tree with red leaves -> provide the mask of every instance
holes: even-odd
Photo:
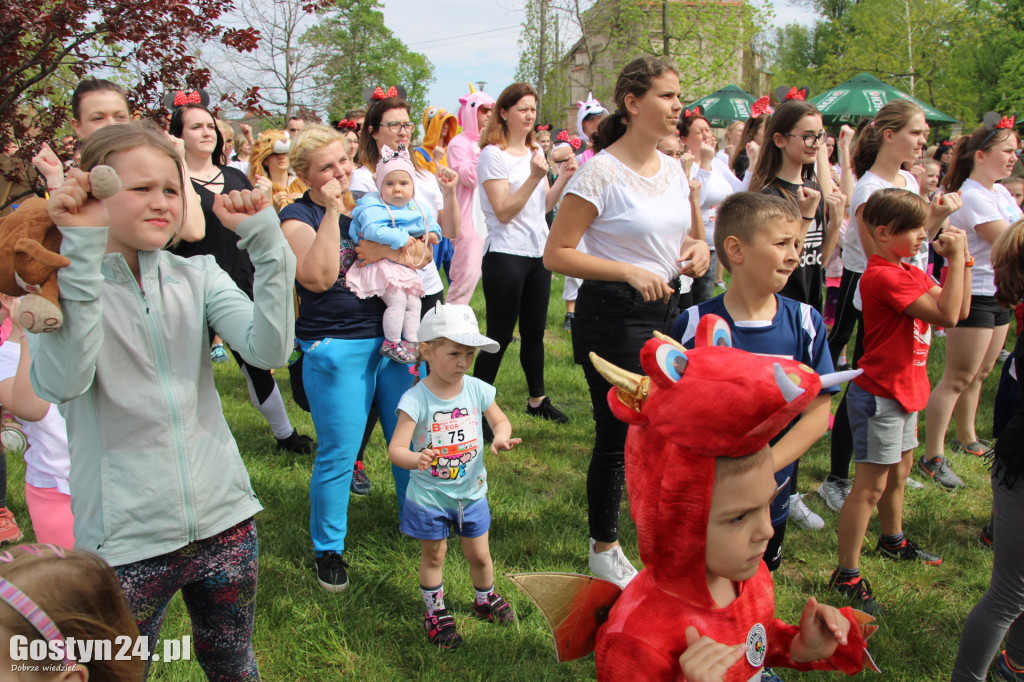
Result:
[[[230,28],[219,23],[221,16],[232,9],[232,0],[13,0],[5,0],[0,8],[0,150],[8,150],[12,143],[19,145],[18,156],[26,160],[67,121],[70,113],[63,100],[56,77],[71,87],[84,76],[109,74],[111,67],[123,67],[137,81],[128,88],[129,102],[139,114],[158,110],[160,96],[170,88],[198,88],[208,84],[211,74],[197,62],[198,48],[207,41],[217,41],[239,53],[255,50],[260,34],[253,28]],[[258,87],[225,98],[239,108],[252,108],[258,102]]]

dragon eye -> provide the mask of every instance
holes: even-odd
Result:
[[[682,352],[666,343],[657,349],[656,357],[659,367],[666,376],[674,382],[680,381],[688,363],[688,357]]]

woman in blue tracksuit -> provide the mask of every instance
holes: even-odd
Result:
[[[319,444],[310,485],[310,523],[319,585],[334,593],[348,587],[347,562],[343,559],[353,466],[362,441],[371,406],[376,405],[387,441],[395,428],[398,399],[413,384],[409,367],[382,356],[384,302],[378,297],[360,299],[346,287],[345,274],[356,262],[356,245],[348,239],[352,208],[356,205],[348,188],[353,168],[344,139],[338,132],[322,126],[307,126],[292,140],[289,155],[291,167],[310,189],[298,200],[281,210],[282,229],[297,258],[296,284],[299,306],[295,332],[303,355],[302,378]],[[409,472],[393,466],[399,510],[403,504]],[[429,250],[420,241],[416,256],[402,262],[430,260]],[[401,252],[392,252],[392,260],[403,260]]]

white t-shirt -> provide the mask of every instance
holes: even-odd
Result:
[[[691,226],[688,183],[680,163],[660,154],[661,170],[650,178],[635,173],[606,151],[602,151],[573,174],[565,193],[575,194],[595,206],[598,214],[585,232],[587,250],[592,255],[612,261],[631,264],[662,276],[667,283],[679,277],[679,258],[683,240]]]
[[[867,263],[867,258],[861,241],[857,216],[857,211],[870,197],[877,190],[897,186],[868,170],[857,182],[854,188],[849,207],[851,217],[845,236],[842,255],[843,264],[846,269],[858,273],[864,273]],[[919,185],[915,177],[907,171],[901,169],[899,173],[905,180],[905,189],[914,193],[919,194]],[[913,259],[915,265],[924,270],[927,264],[927,254],[922,268],[917,258]]]
[[[65,421],[57,408],[51,405],[44,418],[36,422],[19,421],[28,443],[24,456],[26,464],[25,482],[39,488],[55,488],[63,494],[70,495],[68,480],[70,469],[70,461]],[[0,347],[0,381],[10,379],[16,375],[20,354],[20,344],[5,341]]]
[[[489,232],[485,252],[497,252],[528,257],[542,257],[549,230],[545,217],[547,182],[545,178],[541,179],[520,212],[507,223],[499,222],[484,187],[485,181],[502,179],[508,181],[510,194],[515,192],[529,180],[532,166],[532,152],[522,156],[515,156],[493,144],[482,149],[477,166],[477,180],[481,205]]]
[[[994,296],[995,292],[994,270],[991,264],[991,253],[992,245],[975,232],[976,225],[1001,220],[1011,224],[1022,218],[1022,213],[1007,188],[996,182],[991,189],[972,179],[967,179],[960,188],[963,204],[961,208],[950,216],[950,224],[965,231],[970,252],[975,261],[975,265],[971,270],[972,295]]]
[[[734,177],[729,170],[721,164],[713,162],[711,171],[705,171],[695,162],[691,168],[691,179],[695,178],[701,181],[700,206],[705,229],[705,240],[711,250],[714,250],[714,236],[716,216],[719,205],[730,195],[736,191],[726,175]]]
[[[436,179],[432,174],[420,171],[414,177],[415,191],[415,196],[419,205],[436,219],[438,213],[443,207],[443,196]],[[443,291],[443,285],[435,263],[432,261],[423,268],[417,270],[426,294],[435,294]],[[356,192],[378,192],[372,173],[365,166],[361,166],[353,171],[350,183],[350,190]]]

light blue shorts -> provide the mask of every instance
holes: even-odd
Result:
[[[491,518],[487,496],[475,500],[449,500],[451,506],[424,505],[408,497],[406,498],[399,529],[402,533],[421,540],[439,540],[448,538],[452,529],[458,537],[475,538],[481,536],[489,530]]]

